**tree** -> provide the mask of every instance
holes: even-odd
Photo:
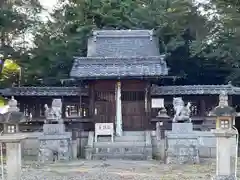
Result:
[[[180,57],[172,56],[180,47],[184,47],[189,50],[190,43],[194,40],[204,38],[206,34],[212,26],[213,22],[207,21],[205,17],[200,15],[196,7],[189,0],[153,0],[149,1],[143,0],[101,0],[69,0],[67,4],[64,0],[54,11],[51,15],[51,19],[46,23],[41,25],[34,37],[35,48],[31,51],[31,56],[28,56],[22,63],[25,69],[27,80],[27,84],[38,84],[40,79],[46,84],[56,84],[60,78],[68,78],[69,73],[72,65],[73,56],[86,56],[86,51],[87,39],[92,29],[155,29],[159,37],[160,47],[160,51],[165,53],[169,52],[172,58],[169,58],[169,64],[174,65],[171,61],[177,61]],[[190,56],[188,51],[185,59],[180,60],[187,62]],[[188,32],[189,37],[185,37],[185,32]],[[175,67],[176,71],[172,73],[180,73]]]
[[[204,7],[207,12],[209,12],[207,15],[213,19],[215,23],[215,27],[209,32],[205,39],[201,41],[196,42],[192,47],[192,51],[196,54],[207,59],[215,59],[217,64],[222,64],[221,69],[225,68],[228,72],[225,77],[226,81],[231,81],[233,84],[238,85],[240,84],[240,72],[239,68],[240,64],[240,53],[239,55],[240,47],[240,43],[237,41],[240,37],[240,2],[235,0],[211,0],[209,4],[205,4]]]
[[[2,72],[5,60],[9,58],[15,59],[17,62],[21,57],[21,55],[25,52],[27,47],[25,46],[26,42],[25,36],[34,28],[39,19],[37,15],[42,9],[38,0],[31,0],[27,1],[23,0],[16,0],[12,1],[6,0],[1,0],[0,5],[0,51],[1,59],[0,72]]]
[[[20,78],[21,68],[18,64],[15,64],[17,63],[13,60],[9,59],[5,59],[5,60],[2,70],[2,76],[0,80],[0,87],[8,86],[14,83],[19,83],[21,76]]]

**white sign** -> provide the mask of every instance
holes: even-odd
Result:
[[[152,108],[164,108],[164,99],[162,98],[153,98],[152,101]]]
[[[111,136],[111,139],[113,143],[113,139],[114,127],[113,123],[95,123],[95,142],[97,142],[97,136],[106,135]]]

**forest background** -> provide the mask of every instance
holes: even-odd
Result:
[[[76,0],[59,0],[48,15],[43,19],[42,15],[46,10],[40,0],[1,0],[0,5],[0,88],[17,85],[28,86],[57,86],[61,85],[61,79],[68,79],[70,70],[73,62],[73,56],[86,56],[87,46],[87,40],[93,29],[154,29],[159,39],[160,48],[159,52],[167,54],[166,60],[170,70],[170,75],[178,77],[171,80],[158,81],[162,84],[222,84],[231,83],[236,86],[240,85],[240,40],[240,1],[236,0],[206,0],[201,2],[188,0]]]

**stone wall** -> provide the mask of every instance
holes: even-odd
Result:
[[[42,133],[40,132],[35,132],[31,133],[22,133],[27,136],[27,139],[23,140],[22,143],[22,151],[23,155],[22,153],[24,159],[31,160],[37,160],[37,158],[39,150],[38,151],[39,147],[39,142],[38,137],[42,135]]]
[[[215,158],[216,154],[216,139],[212,132],[193,131],[198,136],[199,144],[199,152],[200,158]],[[38,150],[39,144],[38,137],[43,134],[40,132],[35,132],[31,133],[25,133],[28,137],[27,139],[22,142],[23,150],[23,154],[24,158],[29,158],[38,160],[37,159]],[[156,131],[151,131],[152,144],[153,158],[155,159],[159,159],[164,160],[165,156],[165,139],[157,138]],[[75,154],[77,154],[77,156],[81,158],[85,157],[85,153],[84,151],[86,144],[87,146],[88,138],[88,132],[81,132],[81,134],[80,132],[74,141],[73,139],[73,145],[75,150]],[[232,155],[235,155],[235,138],[232,138],[233,142],[233,146]]]
[[[193,131],[194,134],[198,137],[199,147],[199,154],[200,158],[215,158],[216,156],[216,138],[212,132],[206,131]],[[165,160],[165,149],[166,139],[161,139],[157,138],[156,131],[152,131],[152,139],[153,153],[153,157],[157,159]],[[232,156],[235,156],[236,152],[236,138],[234,137],[232,137]],[[166,131],[166,135],[172,132],[170,131]]]
[[[22,151],[24,159],[29,160],[37,160],[38,153],[39,149],[39,142],[38,138],[40,135],[41,137],[43,133],[41,132],[33,132],[29,133],[21,133],[27,136],[27,139],[23,140],[22,145]],[[86,145],[87,144],[88,132],[80,132],[72,141],[72,149],[73,157],[75,158],[80,157],[84,157],[84,148]],[[69,133],[71,133],[70,131]]]

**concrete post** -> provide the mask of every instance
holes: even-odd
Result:
[[[161,136],[162,132],[161,134],[162,129],[161,131],[162,122],[156,122],[156,135],[157,141],[160,141],[162,138],[162,134]]]
[[[0,143],[6,142],[6,166],[7,176],[7,180],[20,180],[21,174],[21,168],[22,162],[21,155],[22,157],[21,148],[21,140],[25,139],[26,137],[23,135],[16,133],[18,134],[9,134],[0,136]]]
[[[213,132],[217,139],[216,154],[216,176],[212,179],[215,180],[236,180],[234,169],[232,167],[231,162],[232,138],[230,137],[236,136],[237,132],[235,130],[231,129],[217,129],[213,131]]]
[[[6,157],[7,161],[6,162],[7,176],[7,180],[20,180],[21,172],[21,146],[20,142],[9,142],[7,143],[6,144]]]

